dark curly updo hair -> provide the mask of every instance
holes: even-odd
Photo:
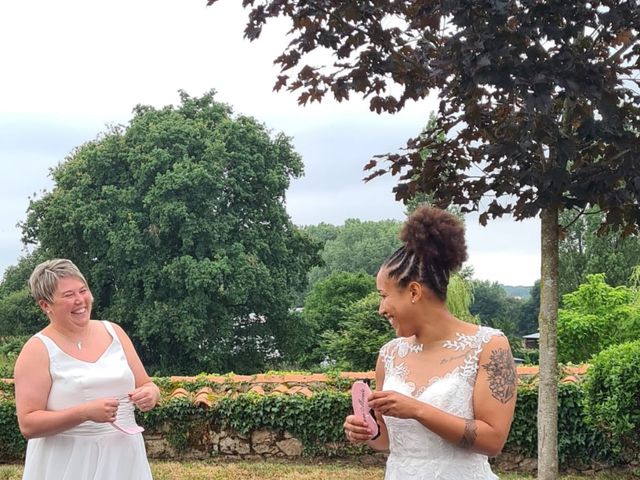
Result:
[[[446,300],[448,286],[450,274],[458,270],[467,258],[467,250],[464,235],[464,228],[460,221],[452,214],[444,210],[427,206],[422,206],[415,210],[407,219],[399,236],[405,245],[390,256],[383,264],[381,268],[385,268],[389,277],[395,279],[401,287],[406,287],[411,281],[417,281],[428,287],[442,300]]]

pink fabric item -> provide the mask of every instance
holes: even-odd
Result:
[[[118,425],[117,423],[113,422],[110,424],[116,429],[124,433],[131,435],[143,432],[144,428],[138,425],[132,426],[131,427]]]
[[[369,386],[364,381],[355,381],[351,388],[352,398],[352,403],[354,415],[366,422],[372,433],[372,437],[375,437],[378,433],[378,425],[374,418],[371,414],[371,410],[368,404],[368,399],[372,392]]]

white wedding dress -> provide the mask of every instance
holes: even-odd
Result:
[[[380,351],[381,359],[384,363],[384,379],[383,390],[392,390],[417,399],[458,417],[474,419],[472,398],[474,385],[478,369],[479,356],[484,346],[495,335],[503,335],[500,331],[486,327],[480,327],[474,336],[458,334],[455,339],[442,343],[440,352],[434,352],[434,358],[439,359],[425,366],[422,345],[416,344],[413,338],[396,338],[385,345]],[[487,456],[475,453],[444,440],[415,420],[383,416],[389,435],[389,453],[384,480],[489,480],[499,478],[491,471]],[[426,378],[418,378],[417,372],[427,372]]]
[[[64,432],[46,437],[28,440],[23,480],[147,480],[152,478],[141,433],[130,435],[117,430],[110,424],[87,421]],[[123,348],[110,322],[102,322],[112,338],[111,344],[96,362],[88,362],[76,359],[62,351],[53,340],[41,333],[34,335],[43,342],[48,350],[52,383],[46,410],[61,410],[100,398],[120,398],[116,423],[126,427],[135,426],[134,407],[127,394],[135,388],[134,376],[129,366]]]

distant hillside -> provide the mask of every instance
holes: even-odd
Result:
[[[517,297],[524,299],[529,298],[529,292],[532,287],[530,286],[512,286],[502,285],[508,296]]]

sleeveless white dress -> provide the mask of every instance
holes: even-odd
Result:
[[[130,435],[117,430],[110,424],[87,421],[64,432],[46,437],[28,440],[23,480],[144,480],[152,478],[141,433]],[[134,376],[128,364],[123,348],[111,323],[102,321],[112,338],[111,344],[96,362],[88,362],[76,359],[62,351],[50,338],[38,332],[35,336],[41,340],[48,350],[52,383],[46,410],[60,410],[100,398],[116,398],[120,400],[116,423],[125,426],[135,426],[134,407],[127,394],[135,388]]]
[[[419,400],[451,414],[473,420],[474,414],[472,399],[474,384],[477,376],[479,356],[484,346],[495,335],[503,335],[500,331],[486,327],[480,327],[473,336],[459,334],[453,339],[442,344],[441,360],[428,367],[429,373],[428,378],[417,378],[416,372],[426,370],[419,357],[423,346],[415,343],[414,338],[395,338],[380,349],[381,359],[384,363],[384,379],[383,390],[392,390]],[[390,416],[383,416],[389,435],[389,453],[384,480],[491,480],[499,478],[491,471],[487,456],[469,451],[445,440],[413,419],[401,419]]]

